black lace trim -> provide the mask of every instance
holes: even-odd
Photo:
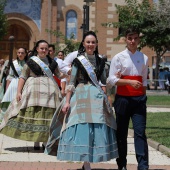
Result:
[[[103,59],[97,56],[96,59],[96,69],[94,70],[96,74],[98,82],[100,79],[101,81],[101,77],[105,67],[105,59]],[[80,61],[79,61],[77,57],[73,60],[73,64],[77,67],[78,67],[84,77],[85,81],[91,80],[90,79],[84,67]]]
[[[44,75],[44,74],[41,68],[34,60],[30,59],[28,59],[27,64],[32,71],[33,71],[35,75],[40,76]],[[49,64],[49,67],[52,73],[54,73],[55,70],[58,65],[56,61],[52,59],[48,56],[47,56]]]

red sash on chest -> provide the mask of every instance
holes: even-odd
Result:
[[[127,96],[139,96],[144,95],[143,88],[143,86],[139,87],[141,88],[136,89],[133,87],[129,85],[126,85],[122,86],[117,86],[117,93],[118,95]],[[121,79],[125,79],[136,80],[140,81],[142,84],[142,76],[121,76]]]

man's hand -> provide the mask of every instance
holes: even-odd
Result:
[[[129,80],[129,85],[130,85],[136,89],[140,88],[142,85],[142,83],[136,80]]]

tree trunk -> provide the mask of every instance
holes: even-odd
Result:
[[[156,62],[155,75],[155,80],[156,80],[154,84],[154,89],[157,90],[158,82],[158,77],[159,69],[160,59],[161,57],[159,53],[156,53]]]

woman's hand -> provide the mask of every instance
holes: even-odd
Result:
[[[66,103],[62,109],[62,112],[65,114],[67,114],[70,108],[70,104],[68,103]]]
[[[17,98],[17,102],[19,102],[21,100],[22,96],[22,94],[21,93],[17,93],[16,100]]]

